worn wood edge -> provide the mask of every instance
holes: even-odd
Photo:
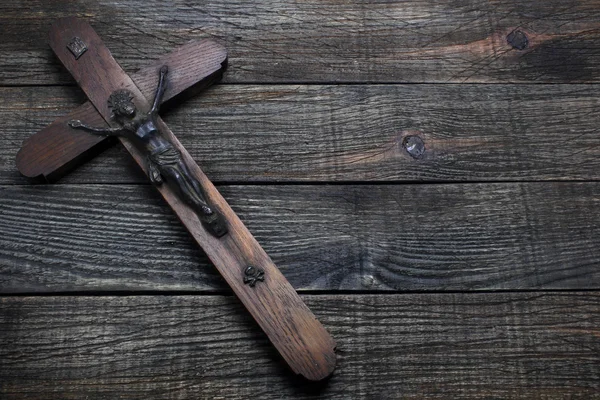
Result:
[[[32,180],[42,182],[55,182],[82,163],[101,152],[111,144],[116,142],[112,139],[74,131],[66,125],[69,120],[80,119],[93,126],[106,126],[105,122],[90,103],[86,102],[67,115],[59,118],[48,126],[25,140],[16,155],[16,167],[22,175]],[[152,98],[156,71],[160,65],[168,64],[172,66],[178,76],[171,80],[172,83],[166,92],[162,102],[168,107],[175,102],[199,93],[221,79],[227,65],[227,51],[223,46],[211,40],[207,39],[188,43],[163,56],[132,75],[132,79],[147,98]],[[197,68],[193,63],[187,63],[192,55],[200,59],[201,67]],[[191,74],[193,79],[186,78]]]
[[[600,382],[597,378],[600,344],[600,293],[596,292],[407,294],[393,295],[337,295],[301,296],[339,339],[339,367],[326,385],[316,389],[296,380],[280,366],[266,339],[235,299],[219,296],[98,296],[0,297],[0,339],[8,345],[0,347],[0,396],[6,399],[25,398],[149,398],[161,393],[170,398],[278,399],[283,398],[311,399],[315,397],[331,399],[366,398],[417,398],[448,399],[530,398],[561,399],[566,397],[599,398]]]
[[[334,370],[336,361],[334,340],[308,308],[262,248],[162,120],[158,117],[157,124],[162,133],[175,145],[193,173],[200,182],[214,210],[224,216],[228,226],[228,234],[221,238],[216,238],[205,229],[195,212],[181,202],[178,196],[165,184],[157,188],[196,241],[204,250],[215,266],[295,373],[311,381],[320,381],[328,378]],[[122,70],[91,26],[80,19],[70,17],[55,21],[50,31],[50,46],[84,91],[91,102],[109,125],[114,124],[106,99],[114,90],[126,88],[131,91],[141,112],[150,108],[147,100],[126,73]],[[67,50],[66,44],[75,36],[82,38],[89,46],[86,57],[76,61]],[[265,280],[254,288],[242,281],[243,271],[250,265],[264,270]],[[146,157],[126,139],[119,137],[121,141],[142,169],[146,172]],[[106,71],[106,75],[88,76],[87,69]]]
[[[105,126],[104,120],[98,116],[94,107],[89,103],[85,103],[69,114],[59,118],[45,128],[24,140],[16,156],[16,166],[20,174],[34,182],[47,183],[56,181],[79,165],[101,152],[112,144],[116,143],[115,140],[99,136],[75,134],[67,131],[67,124],[68,120],[84,118],[89,124],[97,126]]]

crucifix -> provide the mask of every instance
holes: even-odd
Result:
[[[161,104],[179,95],[205,87],[220,79],[225,68],[226,51],[212,40],[187,44],[131,77],[124,72],[88,23],[70,16],[56,21],[50,30],[50,46],[90,100],[65,117],[59,119],[26,141],[17,157],[18,168],[24,175],[54,181],[98,149],[107,138],[117,138],[127,149],[185,226],[195,241],[201,246],[217,269],[293,371],[309,380],[318,381],[329,377],[335,367],[334,341],[220,194],[158,115]]]

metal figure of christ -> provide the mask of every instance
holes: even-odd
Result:
[[[107,100],[112,111],[112,119],[121,126],[113,128],[103,128],[89,126],[78,120],[72,120],[68,123],[70,127],[83,130],[94,134],[106,136],[121,136],[127,138],[140,150],[146,154],[149,178],[153,184],[160,185],[164,181],[176,191],[184,202],[193,208],[203,223],[214,236],[221,237],[227,233],[227,227],[222,217],[210,207],[200,183],[191,173],[180,153],[170,141],[164,137],[157,126],[157,118],[159,109],[167,84],[166,76],[168,72],[168,66],[161,66],[159,81],[152,107],[148,113],[140,115],[133,101],[133,94],[126,89],[113,92]]]

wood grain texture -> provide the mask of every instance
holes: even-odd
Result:
[[[27,178],[50,182],[58,180],[71,170],[89,159],[91,155],[104,149],[109,141],[115,143],[112,139],[102,136],[85,134],[72,130],[66,123],[71,120],[84,120],[89,126],[107,127],[106,123],[91,103],[86,102],[65,116],[60,117],[52,123],[24,141],[16,157],[17,169]],[[156,88],[156,75],[161,66],[167,65],[171,67],[170,84],[164,94],[163,101],[165,107],[177,99],[181,99],[197,93],[220,79],[226,66],[227,50],[212,40],[202,40],[188,43],[176,49],[133,74],[132,79],[146,98],[152,98]]]
[[[219,186],[220,191],[296,289],[325,291],[342,290],[382,291],[399,290],[421,291],[503,289],[518,290],[569,289],[600,289],[600,185],[596,183],[528,183],[521,184],[359,185]],[[1,186],[0,195],[0,291],[4,293],[79,291],[222,291],[228,288],[161,198],[151,186],[95,185]]]
[[[599,353],[600,297],[598,186],[600,153],[597,85],[600,75],[600,8],[597,0],[421,1],[219,1],[3,0],[0,4],[0,185],[0,293],[36,293],[40,297],[0,297],[0,399],[154,398],[301,399],[453,398],[600,399]],[[227,285],[158,195],[123,148],[113,147],[69,176],[58,186],[31,186],[18,174],[13,161],[23,140],[86,100],[47,46],[46,32],[57,17],[77,14],[91,21],[128,74],[189,40],[211,38],[230,50],[230,67],[222,84],[165,115],[165,120],[199,164],[223,194],[295,288],[324,294],[302,297],[338,341],[338,369],[325,387],[308,387],[285,371],[278,355],[236,299],[227,295]],[[407,134],[423,137],[426,151],[421,159],[413,159],[400,147]],[[153,291],[183,291],[180,296],[165,296]],[[56,292],[76,292],[80,296],[53,297]],[[416,181],[436,184],[381,184]],[[101,297],[115,291],[124,297]]]
[[[600,398],[598,367],[600,360],[600,297],[598,292],[582,293],[555,293],[416,294],[377,296],[304,296],[305,301],[339,340],[339,367],[326,386],[318,388],[297,384],[277,361],[277,354],[234,298],[205,296],[71,297],[6,297],[0,299],[0,395],[4,399],[60,399],[157,398],[172,399],[195,398],[258,399],[398,399],[402,398],[461,399],[515,398],[528,399]]]
[[[3,0],[0,16],[0,84],[61,84],[73,82],[68,75],[60,71],[46,46],[46,33],[54,19],[77,14],[90,20],[126,70],[141,65],[146,58],[154,58],[191,39],[211,37],[221,40],[230,51],[231,70],[226,79],[230,82],[575,82],[599,82],[600,76],[600,13],[595,0],[544,1],[530,0],[489,1],[485,0],[458,0],[439,2],[434,0],[386,1],[382,2],[318,0],[295,2],[276,0],[252,2],[223,0],[208,2],[177,0],[166,2],[158,0],[140,1],[83,0],[79,1]],[[521,44],[506,40],[517,29],[527,36],[527,47],[520,50]]]
[[[213,236],[203,225],[196,211],[184,202],[173,187],[165,184],[155,186],[196,242],[203,250],[238,298],[269,338],[271,342],[295,373],[311,381],[320,381],[330,376],[335,368],[334,340],[307,307],[270,258],[160,117],[153,117],[152,121],[162,136],[176,149],[186,166],[202,188],[202,193],[213,211],[224,218],[227,235],[220,237]],[[150,103],[127,74],[123,71],[91,26],[83,20],[71,17],[58,20],[53,24],[49,35],[51,48],[76,80],[98,112],[110,126],[118,126],[114,120],[107,99],[118,90],[128,89],[141,114],[150,111]],[[127,138],[120,136],[119,139],[141,168],[148,175],[148,153]],[[72,56],[67,46],[74,37],[79,37],[89,48],[79,60]],[[258,285],[248,284],[243,274],[250,267],[257,269],[265,276]]]
[[[600,180],[599,94],[595,85],[222,85],[218,85],[201,96],[188,101],[166,114],[165,120],[189,152],[213,181],[223,182],[432,181]],[[66,113],[83,99],[80,92],[72,88],[55,87],[51,88],[0,88],[0,111],[6,118],[0,148],[0,183],[28,183],[15,171],[14,158],[22,141],[54,119]],[[111,149],[65,178],[66,183],[131,183],[148,181],[122,149]],[[420,159],[409,157],[402,144],[407,135],[417,135],[424,139],[426,151]]]

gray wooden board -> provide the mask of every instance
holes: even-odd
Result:
[[[0,8],[0,84],[62,84],[73,80],[57,66],[46,43],[50,24],[56,18],[77,14],[88,19],[126,69],[140,65],[147,58],[153,58],[189,40],[209,36],[221,40],[229,49],[231,69],[226,80],[232,82],[539,82],[599,82],[600,75],[600,11],[595,0],[546,1],[532,0],[489,1],[481,0],[440,2],[432,0],[366,2],[310,0],[292,3],[280,0],[251,2],[223,0],[200,3],[180,0],[166,2],[159,0],[117,2],[110,0],[53,1],[37,0],[3,0]],[[517,28],[527,36],[527,46],[522,50],[526,40],[507,40],[508,35]]]
[[[358,399],[425,398],[438,399],[541,398],[545,399],[600,398],[600,297],[598,292],[579,293],[560,292],[542,294],[520,293],[370,295],[338,295],[302,296],[307,303],[336,339],[338,346],[338,367],[328,385],[321,389],[296,383],[265,338],[234,298],[222,296],[50,297],[0,297],[0,331],[2,335],[0,350],[0,396],[4,399],[74,399],[185,398],[268,399],[297,398]]]
[[[240,182],[415,181],[597,180],[600,176],[599,93],[595,85],[510,85],[220,85],[166,114],[166,122],[213,182]],[[15,156],[23,140],[82,102],[84,98],[77,89],[66,87],[0,88],[0,111],[4,117],[0,142],[0,184],[28,183],[15,169]],[[131,183],[147,181],[124,150],[118,147],[95,159],[64,179],[67,183]],[[421,159],[412,159],[403,146],[404,137],[418,134],[425,142],[425,152]]]
[[[83,398],[350,398],[600,398],[600,296],[599,247],[600,152],[597,84],[600,80],[600,9],[596,0],[552,1],[403,1],[363,2],[312,0],[297,2],[183,1],[3,0],[0,5],[0,289],[0,398],[78,399]],[[123,149],[113,147],[54,186],[31,186],[16,172],[14,158],[23,140],[86,99],[47,47],[47,31],[55,18],[77,14],[89,20],[128,73],[190,40],[211,37],[229,48],[229,68],[223,84],[165,114],[166,121],[229,201],[296,289],[320,294],[303,298],[339,343],[339,367],[328,386],[310,389],[286,372],[275,351],[232,296],[216,272]],[[422,159],[412,159],[401,146],[407,134],[423,137],[426,150]],[[105,297],[110,291],[129,296]]]
[[[401,185],[259,185],[220,186],[221,192],[295,288],[305,290],[416,290],[543,289],[600,289],[600,183],[548,183]],[[175,290],[212,291],[226,288],[208,261],[155,190],[148,185],[80,185],[24,186],[0,186],[0,292],[32,292],[132,290]]]

